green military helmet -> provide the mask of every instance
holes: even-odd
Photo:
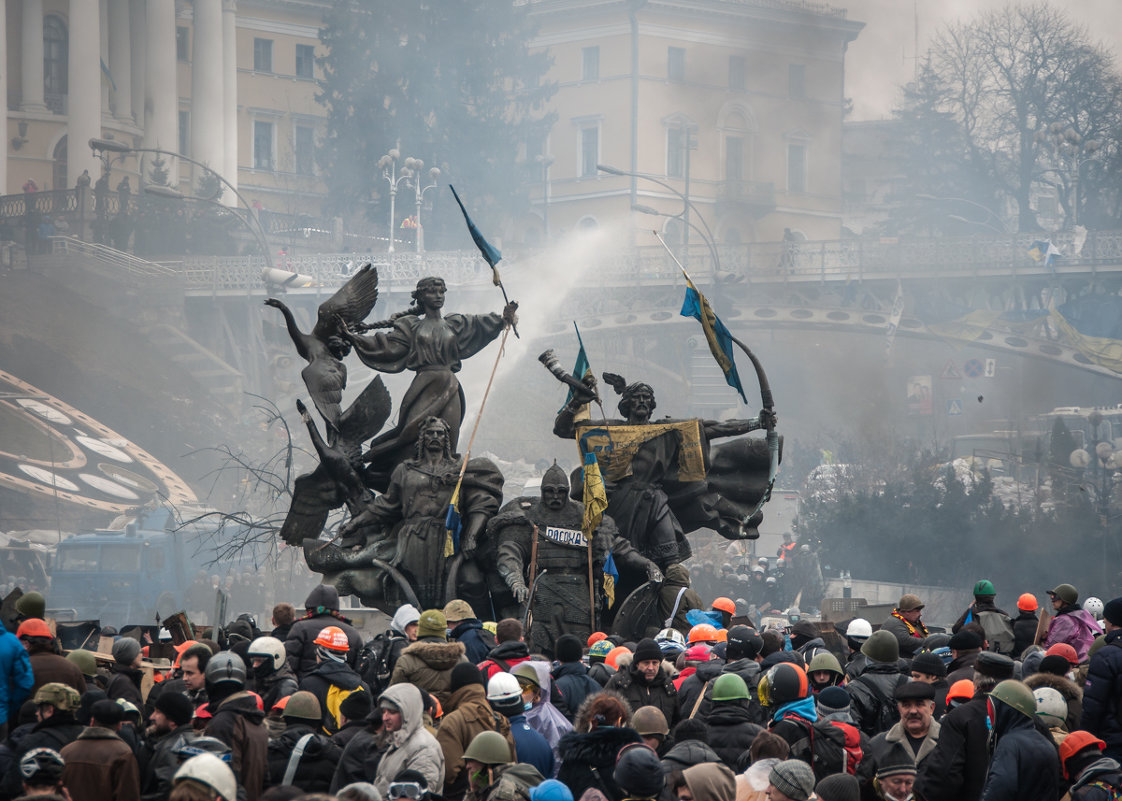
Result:
[[[669,736],[669,727],[665,715],[657,706],[645,705],[634,711],[630,726],[642,736],[658,735]]]
[[[529,662],[523,662],[518,665],[511,671],[514,676],[521,681],[527,682],[535,686],[536,688],[541,689],[541,680],[537,672]]]
[[[1052,590],[1047,593],[1054,598],[1060,598],[1066,604],[1070,605],[1076,603],[1078,599],[1078,590],[1071,584],[1064,583],[1057,586]]]
[[[463,755],[463,760],[472,760],[488,765],[496,765],[507,764],[511,762],[511,754],[509,745],[505,737],[497,732],[488,730],[481,732],[474,737]]]
[[[807,669],[807,674],[812,674],[819,671],[829,671],[844,677],[844,673],[837,658],[830,652],[825,650],[820,650],[811,660]]]
[[[87,650],[81,649],[75,649],[66,656],[66,659],[76,665],[84,676],[89,677],[97,675],[97,666],[95,657],[93,653]]]
[[[1013,679],[1009,679],[999,683],[989,694],[989,696],[1006,704],[1030,718],[1035,718],[1037,710],[1037,703],[1032,691],[1028,686],[1021,682]]]
[[[36,705],[49,705],[60,711],[73,711],[81,705],[81,697],[77,691],[68,685],[58,682],[51,682],[41,686],[36,692],[33,700]]]
[[[719,676],[713,684],[712,700],[716,702],[738,700],[747,700],[749,697],[747,685],[740,676],[732,673],[726,673]]]
[[[23,619],[36,618],[45,619],[46,604],[44,596],[40,593],[36,591],[30,591],[22,595],[14,604],[16,610]]]
[[[862,646],[860,650],[870,660],[882,663],[893,663],[899,660],[899,643],[895,636],[889,631],[882,629],[873,633]]]
[[[975,584],[973,590],[973,595],[978,596],[994,596],[996,593],[993,583],[987,579],[982,579]]]
[[[295,718],[312,721],[320,721],[322,717],[319,701],[313,693],[306,691],[298,691],[290,696],[283,710],[283,718]]]

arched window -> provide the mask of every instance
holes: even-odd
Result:
[[[57,15],[49,15],[44,18],[43,26],[44,48],[44,90],[45,102],[51,111],[60,114],[64,113],[64,99],[68,91],[68,35],[65,23]]]
[[[717,126],[721,134],[724,166],[724,179],[732,186],[751,179],[753,174],[753,160],[754,138],[758,129],[751,109],[741,102],[731,102],[725,104],[718,113]]]
[[[67,189],[68,168],[68,137],[64,135],[55,146],[52,156],[52,189],[59,190]]]

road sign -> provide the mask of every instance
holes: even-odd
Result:
[[[992,378],[996,376],[996,359],[992,358],[988,358],[985,360],[984,371],[984,376],[988,378]]]
[[[942,379],[950,379],[954,380],[961,379],[962,375],[957,366],[952,359],[948,359],[943,369],[941,376]]]
[[[964,364],[963,369],[964,374],[968,377],[973,378],[981,377],[984,373],[984,366],[981,360],[977,359],[970,359]]]
[[[958,416],[963,414],[963,403],[961,399],[957,398],[955,399],[949,399],[947,402],[947,416]]]

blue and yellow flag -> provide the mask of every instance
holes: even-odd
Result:
[[[615,588],[619,577],[612,553],[610,551],[603,567],[603,590],[609,608],[614,605],[615,597]]]
[[[459,552],[462,527],[462,520],[459,507],[461,483],[460,481],[455,488],[446,513],[446,536],[444,552],[444,557],[450,557]]]
[[[576,322],[574,321],[574,327],[578,339],[579,349],[577,357],[572,373],[573,376],[582,380],[591,373],[590,364]],[[574,392],[570,387],[564,404],[559,411],[563,410],[573,398]]]
[[[583,489],[584,511],[582,522],[582,530],[591,548],[594,532],[599,527],[608,504],[604,482],[595,453],[590,451],[584,455],[583,474]],[[603,588],[609,607],[614,604],[615,594],[615,585],[618,578],[618,573],[610,552],[603,567]]]
[[[680,316],[693,317],[701,323],[711,353],[724,374],[728,385],[736,389],[746,404],[747,399],[735,364],[732,337],[724,325],[712,310],[707,300],[686,276],[687,288]]]

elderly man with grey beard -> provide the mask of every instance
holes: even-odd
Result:
[[[897,686],[894,697],[901,719],[887,731],[879,734],[872,739],[864,757],[858,767],[857,774],[862,786],[862,796],[866,799],[877,798],[873,781],[882,767],[909,761],[917,767],[936,749],[941,725],[933,719],[935,704],[935,687],[928,683],[914,680]]]

